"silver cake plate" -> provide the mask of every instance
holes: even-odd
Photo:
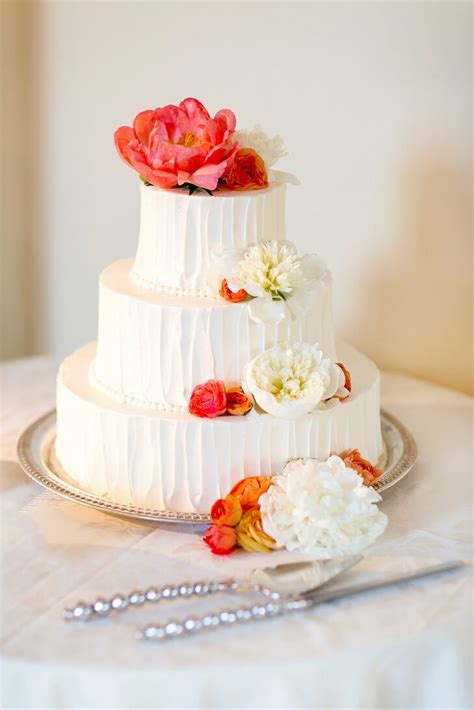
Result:
[[[210,520],[209,514],[192,512],[163,511],[115,502],[109,498],[94,495],[77,487],[53,461],[52,453],[56,427],[56,413],[54,409],[36,420],[24,431],[19,440],[17,450],[20,465],[26,474],[44,488],[57,494],[62,497],[80,504],[97,509],[109,514],[159,522],[201,524],[208,524]],[[382,410],[381,415],[382,432],[385,448],[385,455],[379,465],[383,473],[373,486],[380,493],[397,483],[407,474],[414,465],[417,455],[417,447],[412,435],[396,417]]]

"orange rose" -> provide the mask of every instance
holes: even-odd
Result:
[[[251,398],[243,392],[242,388],[236,387],[237,388],[232,388],[226,391],[227,401],[227,407],[226,412],[231,415],[238,416],[244,415],[251,411],[253,404]]]
[[[344,387],[348,392],[349,394],[344,397],[338,397],[341,401],[345,400],[350,395],[351,391],[351,377],[350,372],[345,368],[344,364],[339,362],[340,363],[336,363],[336,364],[342,371],[345,377],[345,380]]]
[[[237,547],[237,538],[235,529],[232,527],[224,525],[219,526],[215,525],[211,525],[208,529],[203,539],[205,543],[209,546],[214,554],[221,555],[225,555],[230,553]]]
[[[236,529],[237,541],[238,545],[248,552],[269,552],[276,548],[275,540],[264,532],[262,523],[260,510],[256,509],[246,511]]]
[[[264,188],[268,186],[268,176],[264,161],[256,151],[250,148],[242,148],[237,151],[234,158],[228,175],[226,178],[227,187],[232,190],[252,190]]]
[[[240,502],[236,497],[230,495],[223,499],[216,500],[211,509],[211,518],[214,525],[221,526],[229,526],[233,527],[238,524],[242,516],[242,510]]]
[[[339,454],[340,458],[343,459],[345,466],[354,469],[363,479],[364,484],[368,486],[372,485],[381,474],[381,472],[367,460],[362,457],[358,449],[354,449],[350,450],[346,450]]]
[[[258,501],[261,495],[267,491],[272,484],[272,479],[269,477],[257,476],[242,479],[231,489],[231,494],[239,499],[241,507],[244,512],[258,507]]]
[[[237,303],[243,301],[248,295],[246,291],[243,288],[236,292],[231,291],[229,287],[226,279],[223,279],[219,292],[219,295],[225,300],[233,303]]]

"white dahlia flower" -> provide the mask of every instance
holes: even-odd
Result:
[[[259,498],[264,532],[276,540],[277,546],[312,554],[322,559],[355,554],[372,543],[385,529],[388,517],[378,510],[376,503],[382,499],[372,487],[364,485],[362,478],[352,468],[347,468],[339,456],[331,456],[327,461],[319,462],[313,459],[289,461],[281,475],[273,478],[274,484]]]
[[[323,281],[326,271],[325,266],[319,257],[311,254],[303,257],[298,257],[294,244],[288,241],[269,240],[250,247],[246,251],[228,250],[213,250],[211,254],[211,267],[209,277],[209,283],[212,290],[217,296],[224,278],[231,292],[237,293],[243,288],[252,299],[248,301],[249,313],[252,319],[261,323],[277,323],[288,317],[298,317],[304,314],[310,306],[309,291],[317,287]]]
[[[237,141],[240,148],[250,148],[256,151],[263,159],[268,168],[272,167],[279,159],[287,155],[282,137],[278,135],[271,138],[263,131],[260,125],[256,125],[250,130],[246,130],[236,131],[233,135],[233,140]]]
[[[293,419],[312,411],[319,403],[332,397],[344,383],[344,374],[340,367],[324,356],[317,345],[295,342],[279,343],[260,354],[247,365],[244,374],[244,384],[262,410],[276,417]]]
[[[292,243],[273,240],[260,243],[249,248],[244,254],[243,259],[236,264],[228,280],[229,286],[233,291],[243,288],[252,296],[257,297],[268,295],[279,300],[283,299],[297,288],[301,288],[306,281],[302,266],[302,259],[297,256],[296,249]]]

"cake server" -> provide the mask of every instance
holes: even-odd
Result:
[[[275,599],[260,605],[256,604],[224,611],[214,614],[209,614],[199,617],[190,617],[175,621],[170,620],[161,625],[151,624],[138,632],[139,638],[154,641],[160,641],[193,635],[210,629],[233,625],[244,622],[256,621],[281,616],[288,613],[307,610],[324,603],[365,592],[399,584],[405,582],[457,569],[465,564],[461,561],[452,561],[420,569],[412,573],[388,578],[371,582],[324,590],[317,589],[306,592],[292,598],[283,598]]]
[[[363,558],[359,554],[350,557],[304,562],[289,563],[253,570],[248,580],[231,579],[212,582],[183,583],[176,585],[169,585],[159,588],[152,587],[145,591],[133,591],[127,594],[117,594],[110,598],[98,598],[91,603],[79,602],[73,607],[64,610],[64,619],[68,621],[75,620],[83,621],[105,617],[112,613],[143,605],[148,602],[157,602],[163,600],[174,600],[178,598],[203,597],[211,594],[227,592],[236,594],[254,592],[275,600],[286,597],[293,597],[314,590],[355,565]]]

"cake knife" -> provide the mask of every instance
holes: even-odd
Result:
[[[125,594],[117,594],[110,598],[98,598],[91,603],[79,602],[73,607],[64,610],[64,620],[69,621],[88,621],[108,616],[112,613],[143,605],[148,602],[171,601],[181,598],[202,597],[212,594],[225,592],[237,594],[254,592],[275,600],[284,597],[292,597],[316,589],[352,567],[363,559],[361,555],[354,555],[343,558],[287,563],[253,570],[248,580],[227,579],[222,581],[190,583],[186,582],[176,585],[168,585],[160,588],[152,587],[145,591],[135,591]]]
[[[331,589],[323,590],[316,589],[289,599],[282,598],[270,601],[260,605],[256,604],[224,611],[214,614],[209,614],[199,617],[190,617],[175,621],[170,620],[161,625],[153,624],[147,626],[138,632],[139,638],[152,641],[160,641],[178,638],[197,634],[210,629],[234,625],[238,623],[262,620],[294,612],[308,610],[320,604],[365,592],[382,588],[413,580],[454,570],[460,568],[465,564],[461,561],[453,561],[420,569],[412,573],[388,578],[376,581]]]

